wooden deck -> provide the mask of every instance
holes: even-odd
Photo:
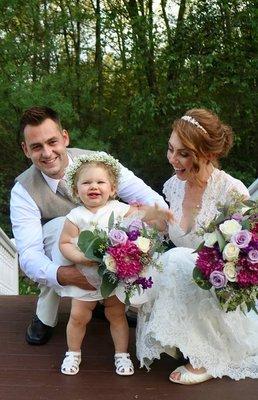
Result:
[[[211,380],[199,385],[191,386],[184,386],[173,384],[168,381],[168,374],[176,365],[169,356],[164,355],[161,360],[155,362],[150,372],[137,368],[137,363],[135,359],[134,328],[131,328],[130,351],[134,358],[136,369],[135,375],[128,377],[120,377],[113,371],[113,349],[107,322],[100,319],[94,318],[88,330],[87,339],[83,346],[83,359],[79,373],[75,376],[65,376],[59,372],[60,364],[66,347],[65,342],[65,328],[69,313],[69,301],[63,301],[60,308],[59,321],[52,338],[45,346],[29,346],[25,341],[25,329],[33,314],[36,301],[35,296],[0,296],[0,357],[1,361],[0,376],[0,400],[121,400],[160,400],[164,399],[175,400],[256,400],[258,396],[258,380],[247,379],[236,382],[227,378]]]

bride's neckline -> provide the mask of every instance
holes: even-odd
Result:
[[[203,208],[204,207],[202,207],[205,202],[203,201],[206,197],[207,192],[214,177],[219,170],[217,168],[213,167],[213,169],[208,179],[207,180],[206,186],[203,192],[200,203],[196,206],[195,210],[195,214],[193,216],[193,222],[191,225],[191,230],[190,227],[186,231],[181,227],[183,215],[183,201],[184,203],[186,185],[187,181],[182,181],[182,195],[180,207],[179,218],[177,224],[181,231],[186,235],[192,232],[196,224],[196,220],[198,216],[201,212]]]

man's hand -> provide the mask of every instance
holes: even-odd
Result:
[[[71,285],[73,285],[85,290],[96,290],[96,288],[94,287],[89,283],[84,275],[82,275],[78,269],[71,265],[72,266],[60,266],[57,271],[57,279],[58,283],[62,286]]]

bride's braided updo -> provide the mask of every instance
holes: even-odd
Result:
[[[227,155],[233,144],[233,135],[232,128],[221,121],[218,116],[211,111],[206,109],[191,109],[186,112],[185,116],[174,121],[172,128],[177,134],[183,145],[192,152],[193,158],[193,168],[195,172],[199,172],[199,159],[203,158],[211,161],[214,166],[218,166],[218,160]]]

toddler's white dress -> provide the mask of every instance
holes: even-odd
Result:
[[[161,353],[165,352],[173,356],[177,347],[195,368],[205,367],[208,373],[215,377],[226,375],[236,380],[247,377],[258,378],[258,317],[253,311],[245,315],[238,309],[233,312],[226,313],[221,310],[217,300],[210,291],[199,288],[192,279],[192,273],[197,255],[193,253],[193,248],[197,247],[201,239],[196,233],[199,227],[210,222],[217,213],[216,206],[218,202],[225,203],[231,200],[232,189],[248,196],[248,192],[245,186],[239,181],[222,171],[214,169],[203,196],[201,208],[196,218],[194,227],[190,233],[185,234],[180,227],[180,223],[182,216],[182,203],[184,198],[185,182],[181,181],[174,176],[165,183],[164,192],[176,219],[176,223],[169,225],[169,236],[176,246],[185,246],[172,249],[163,254],[161,258],[164,268],[163,272],[157,275],[153,288],[150,301],[142,306],[138,312],[137,339],[137,356],[142,366],[149,367],[155,358],[159,359]]]
[[[130,205],[121,202],[117,200],[110,200],[105,206],[101,208],[95,213],[93,213],[84,206],[79,206],[73,209],[66,217],[66,218],[79,228],[79,231],[89,230],[93,231],[96,226],[100,229],[108,231],[108,223],[111,213],[114,212],[114,218],[115,222],[123,218],[128,211],[129,211]],[[82,265],[77,265],[77,267],[86,277],[89,283],[96,287],[97,291],[85,290],[81,289],[75,286],[65,286],[55,289],[58,294],[62,297],[71,297],[86,301],[97,301],[103,299],[100,290],[101,279],[97,271],[99,267],[90,267]],[[61,253],[58,246],[58,241],[52,250],[52,258],[55,263],[61,265],[71,265],[71,261],[68,261]]]

